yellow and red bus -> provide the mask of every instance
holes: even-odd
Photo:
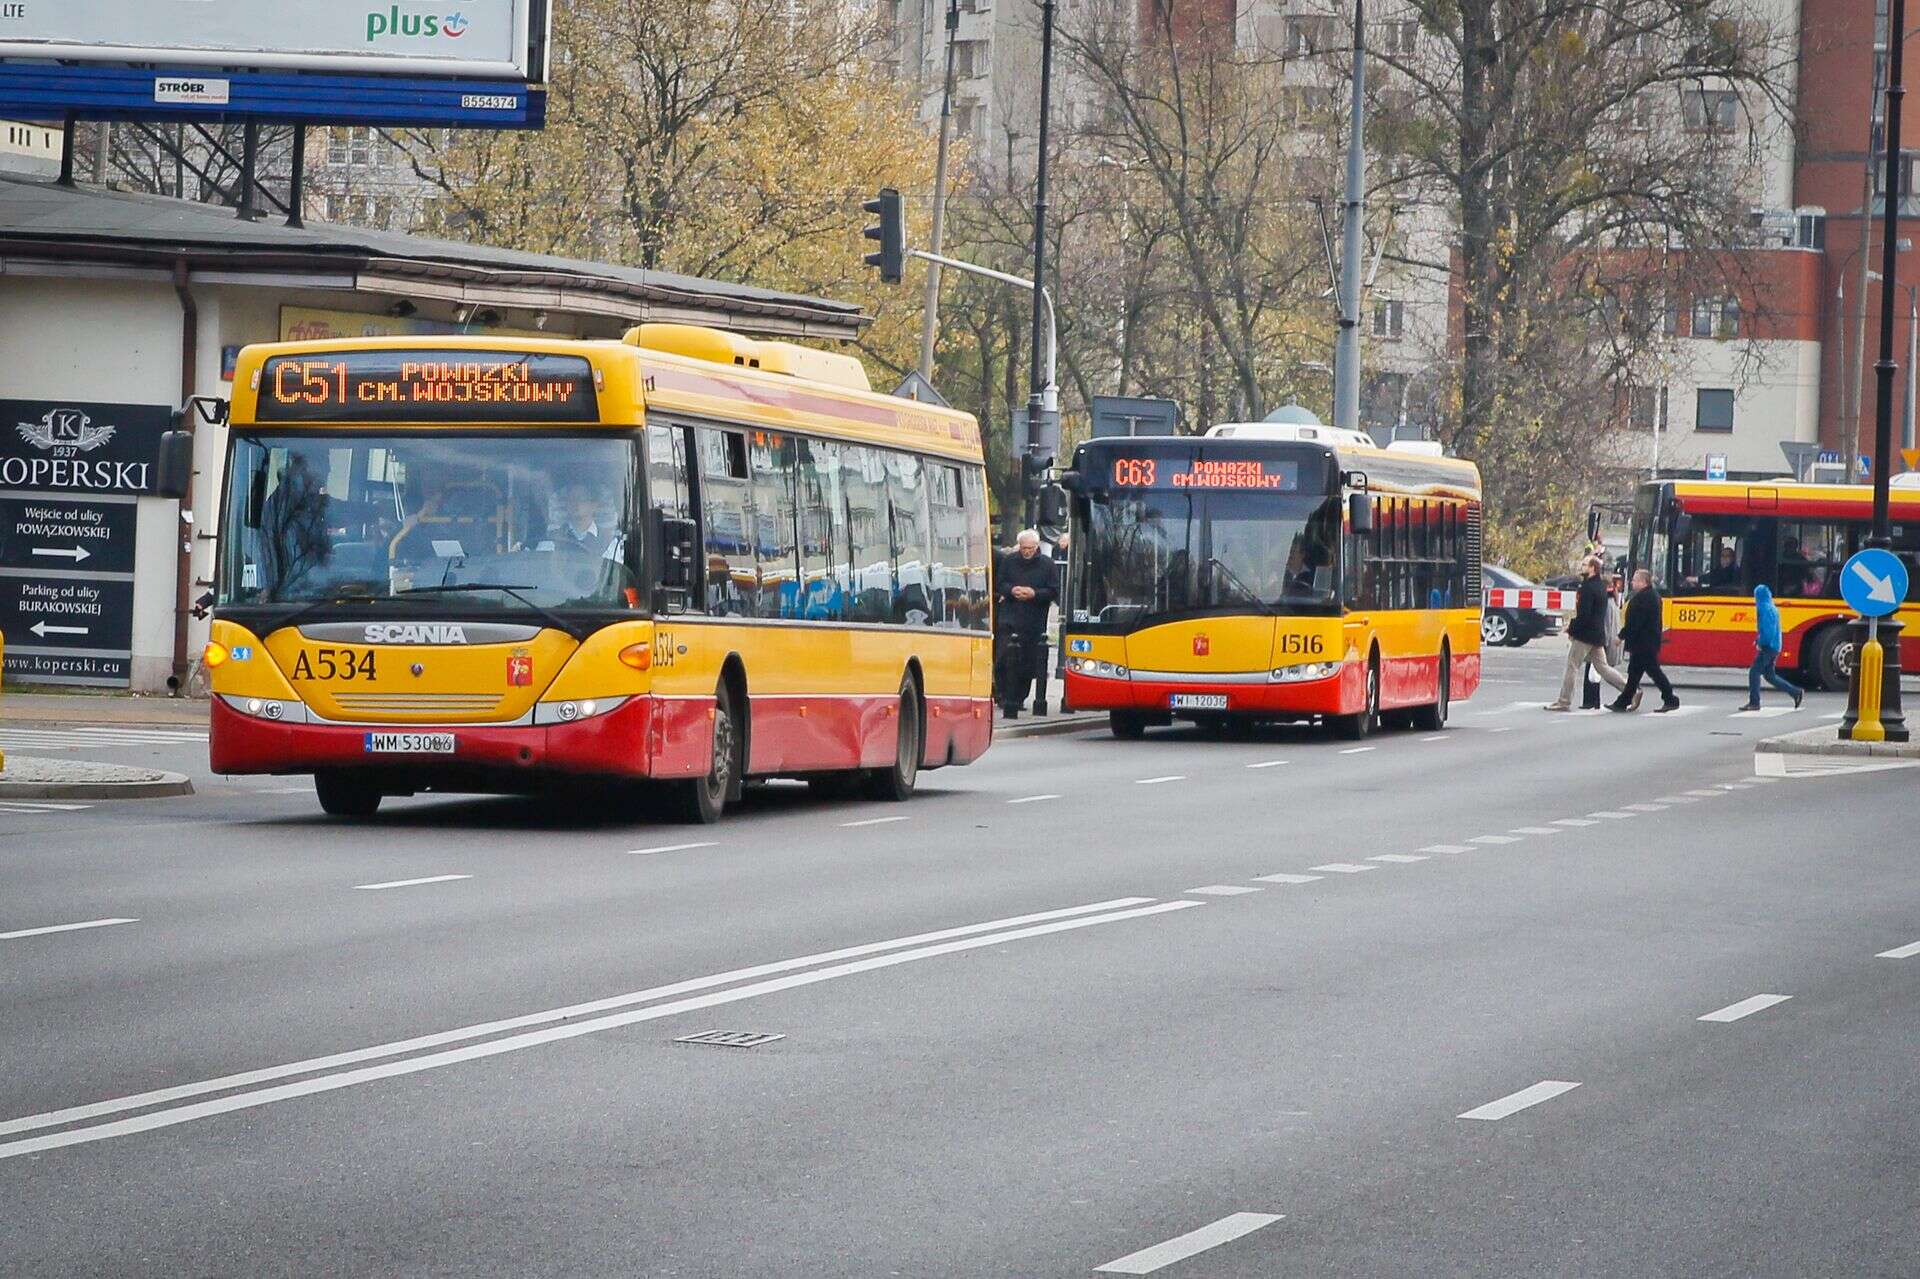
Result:
[[[615,341],[393,338],[249,346],[237,360],[211,636],[212,766],[220,773],[313,774],[321,806],[332,815],[372,815],[384,797],[427,791],[537,791],[557,777],[648,781],[684,820],[713,821],[748,779],[788,776],[905,799],[921,769],[973,761],[991,736],[987,494],[978,428],[971,416],[874,393],[852,357],[693,326],[648,324]]]
[[[1424,445],[1376,448],[1357,432],[1263,424],[1228,424],[1199,437],[1098,438],[1079,446],[1065,480],[1072,508],[1065,637],[1067,698],[1074,709],[1107,709],[1115,736],[1136,739],[1149,727],[1182,718],[1222,732],[1253,721],[1322,720],[1345,738],[1363,738],[1383,723],[1444,727],[1451,702],[1472,695],[1480,678],[1481,504],[1477,468]]]
[[[1768,584],[1781,613],[1783,644],[1779,665],[1797,671],[1804,686],[1837,690],[1850,685],[1855,648],[1846,624],[1852,613],[1841,597],[1839,568],[1865,544],[1872,517],[1872,487],[1775,482],[1669,480],[1642,484],[1635,496],[1628,558],[1632,569],[1648,568],[1665,597],[1663,663],[1711,667],[1747,667],[1755,654],[1754,586]],[[1909,596],[1897,615],[1910,629],[1920,622],[1920,486],[1897,482],[1890,490],[1890,517],[1895,551],[1910,567]],[[1902,645],[1905,672],[1920,673],[1920,644]]]

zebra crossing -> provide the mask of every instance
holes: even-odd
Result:
[[[132,747],[204,746],[209,736],[205,730],[111,726],[50,727],[19,725],[0,727],[0,750],[17,750],[23,753],[39,751],[65,751],[107,747],[125,748]]]

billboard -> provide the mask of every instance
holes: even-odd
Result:
[[[235,0],[58,0],[0,4],[0,58],[36,58],[86,62],[166,64],[316,70],[346,73],[384,72],[543,81],[549,23],[548,0]]]

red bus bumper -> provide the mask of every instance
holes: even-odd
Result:
[[[654,776],[648,750],[657,708],[652,698],[636,697],[607,714],[562,725],[383,725],[376,728],[327,724],[288,724],[246,716],[217,697],[213,700],[210,727],[210,767],[221,774],[301,774],[330,769],[373,768],[402,778],[415,773],[424,779],[453,772],[489,775],[560,773],[588,776]],[[370,731],[453,732],[458,742],[454,755],[372,754],[364,746]]]
[[[1336,674],[1316,681],[1254,683],[1158,682],[1136,678],[1124,680],[1084,676],[1070,670],[1064,675],[1068,704],[1075,710],[1131,710],[1167,713],[1174,694],[1226,694],[1228,713],[1279,716],[1342,715],[1358,713],[1365,704],[1365,664],[1349,660]],[[1438,656],[1388,659],[1381,674],[1381,707],[1387,709],[1431,703],[1440,665]],[[1449,701],[1461,701],[1473,695],[1480,681],[1481,665],[1478,653],[1454,655],[1449,668]]]

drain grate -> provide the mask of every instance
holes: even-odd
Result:
[[[784,1034],[761,1032],[732,1032],[715,1030],[678,1037],[673,1042],[683,1043],[735,1047],[756,1047],[785,1038]]]

